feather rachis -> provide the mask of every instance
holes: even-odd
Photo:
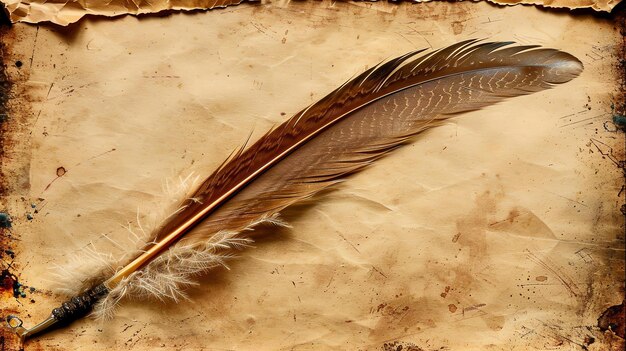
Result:
[[[242,232],[253,231],[255,227],[264,224],[279,227],[290,227],[287,223],[283,222],[277,215],[269,217],[263,217],[251,223],[240,231],[219,231],[206,240],[192,243],[180,244],[174,246],[141,269],[126,277],[103,298],[94,309],[94,317],[101,319],[110,318],[121,301],[128,298],[137,300],[150,298],[162,301],[172,300],[176,302],[187,299],[185,289],[198,284],[195,279],[199,275],[218,267],[229,269],[227,262],[236,257],[235,252],[252,246],[253,240],[242,236]]]

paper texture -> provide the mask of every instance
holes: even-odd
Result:
[[[26,22],[31,23],[50,22],[64,26],[76,22],[86,15],[91,15],[111,17],[127,14],[137,15],[155,13],[167,10],[193,10],[220,8],[239,4],[244,0],[167,0],[145,1],[121,0],[97,0],[93,1],[79,0],[56,1],[38,0],[32,1],[10,0],[3,0],[12,22]]]
[[[486,0],[490,2],[501,5],[513,5],[518,4],[533,5],[537,5],[541,7],[554,8],[561,8],[576,9],[589,8],[598,11],[610,11],[622,1],[620,0],[615,1],[613,0],[602,0],[598,1],[590,0],[539,0],[535,1],[531,0]]]
[[[91,242],[104,243],[103,235],[119,238],[129,234],[123,227],[135,221],[138,210],[148,210],[158,201],[164,179],[195,171],[207,175],[253,132],[252,139],[374,64],[419,48],[439,48],[467,38],[484,37],[563,49],[581,59],[586,68],[580,77],[565,85],[460,116],[420,136],[416,141],[341,185],[338,189],[288,211],[283,217],[294,226],[264,237],[224,269],[206,276],[183,303],[129,302],[120,307],[116,319],[103,323],[86,319],[32,341],[28,349],[63,350],[542,350],[617,350],[623,348],[623,339],[596,326],[603,311],[622,302],[624,270],[623,172],[618,166],[624,158],[623,134],[611,122],[620,102],[617,67],[621,38],[611,19],[546,12],[533,7],[495,7],[485,3],[371,4],[296,2],[282,6],[238,6],[216,11],[143,18],[124,17],[109,21],[88,18],[75,28],[15,25],[5,39],[5,62],[13,82],[9,121],[4,123],[3,208],[14,220],[3,241],[16,257],[2,256],[22,285],[36,288],[16,299],[3,292],[2,314],[17,313],[29,325],[38,322],[64,299],[51,293],[49,266],[62,263]],[[6,351],[16,347],[6,334]]]
[[[33,23],[50,22],[64,26],[77,21],[85,15],[92,15],[112,17],[127,14],[137,15],[141,14],[156,13],[166,10],[188,10],[211,9],[240,4],[243,0],[167,0],[145,1],[117,0],[112,1],[94,0],[90,1],[80,0],[62,0],[58,1],[38,0],[31,1],[17,0],[1,0],[5,5],[12,22],[24,22]],[[622,0],[486,0],[492,3],[503,5],[514,5],[518,4],[537,5],[552,8],[564,8],[575,9],[588,8],[598,11],[610,11]],[[265,4],[277,3],[283,6],[291,1],[285,0],[274,1],[268,0],[250,0],[249,2],[261,1]],[[416,0],[412,2],[425,2],[430,0]],[[395,11],[390,6],[388,10]],[[365,3],[365,7],[372,4]]]

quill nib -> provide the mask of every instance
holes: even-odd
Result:
[[[52,315],[40,323],[33,327],[29,329],[27,329],[22,326],[23,322],[18,316],[9,315],[6,320],[9,327],[17,334],[20,339],[22,343],[28,339],[33,336],[44,332],[55,327],[59,323]]]
[[[18,336],[22,342],[34,336],[71,322],[88,314],[99,299],[109,293],[109,290],[103,283],[89,290],[62,303],[60,307],[53,309],[50,316],[40,323],[29,329],[23,327],[23,322],[19,317],[11,315],[7,317],[6,321],[8,325]]]

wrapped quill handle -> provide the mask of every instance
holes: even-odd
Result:
[[[98,301],[109,293],[109,289],[103,284],[98,285],[64,302],[58,307],[53,309],[50,316],[45,320],[29,329],[22,327],[22,322],[17,316],[7,316],[7,322],[20,338],[22,342],[36,335],[56,327],[68,324],[87,315]]]

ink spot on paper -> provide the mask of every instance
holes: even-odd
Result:
[[[394,342],[388,342],[383,344],[382,351],[424,351],[424,349],[412,343],[406,342],[396,341],[392,341]]]
[[[446,297],[450,291],[450,286],[446,286],[444,290],[445,291],[440,294],[440,295],[442,298],[446,298]]]
[[[619,128],[623,130],[626,130],[626,116],[622,115],[618,115],[616,114],[614,115],[613,116],[613,123]]]
[[[17,298],[20,295],[19,290],[20,283],[18,281],[16,276],[7,269],[3,269],[0,274],[0,293],[8,292]]]
[[[6,293],[17,299],[18,298],[26,298],[28,293],[33,293],[37,290],[33,287],[31,287],[21,284],[18,279],[17,276],[8,269],[3,269],[0,274],[0,294]]]
[[[0,228],[10,228],[11,226],[11,218],[9,214],[8,213],[0,212]]]

